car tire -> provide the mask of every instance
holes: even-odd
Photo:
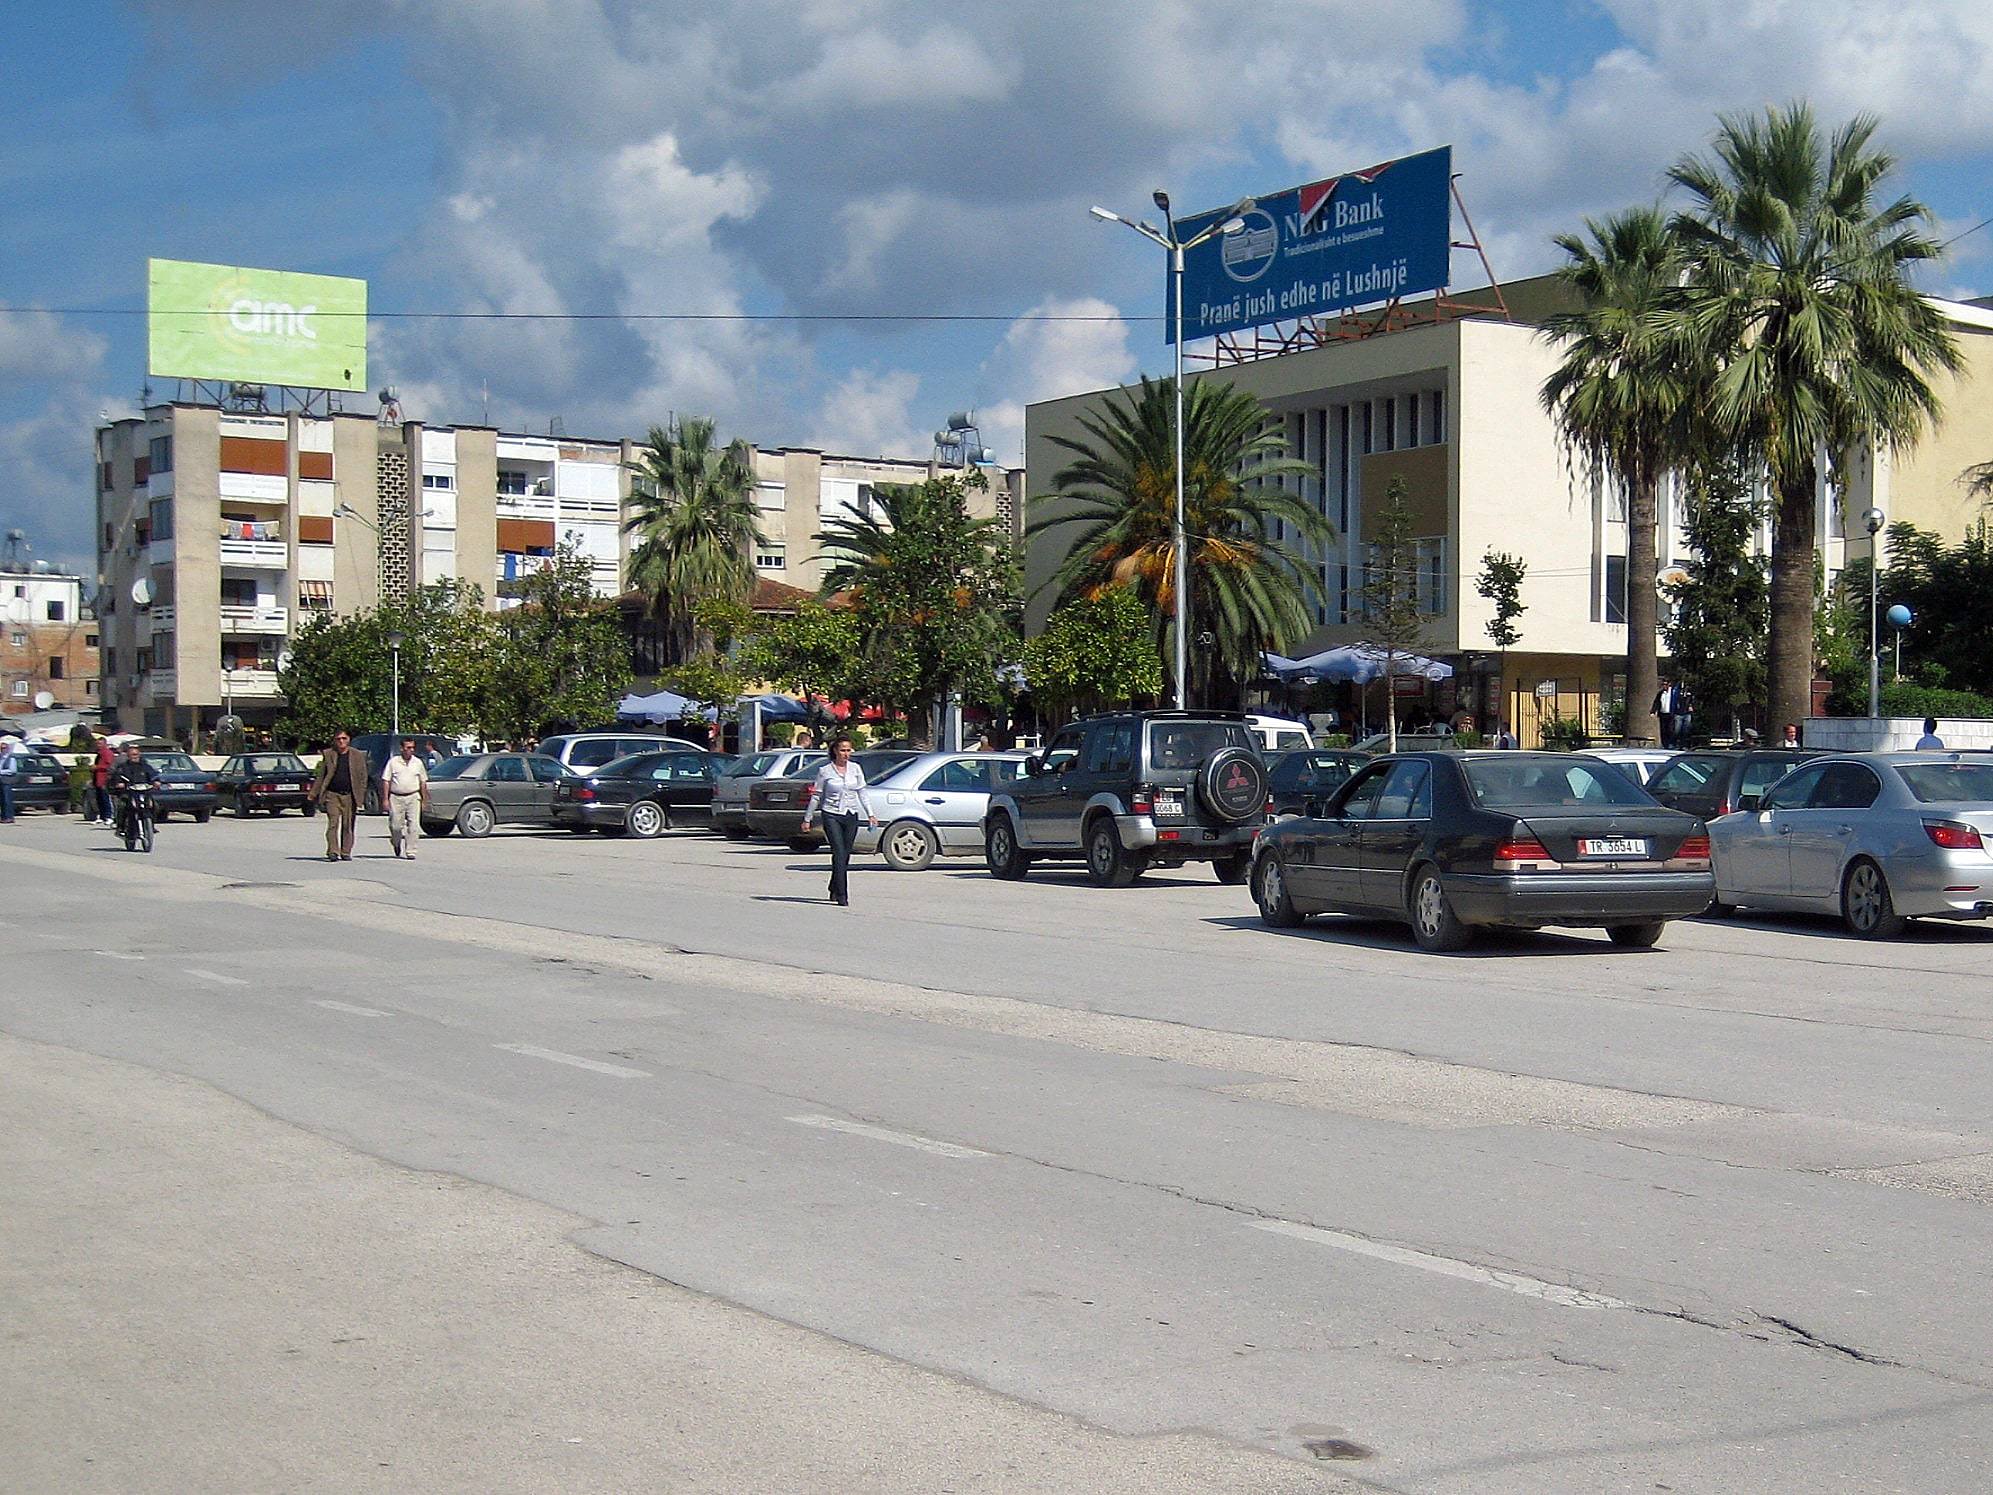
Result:
[[[1623,948],[1651,948],[1657,944],[1665,928],[1666,921],[1651,921],[1637,924],[1609,926],[1606,931],[1610,942]]]
[[[209,823],[214,810],[210,809],[200,809],[192,812],[194,820],[198,823]]]
[[[1018,844],[1015,830],[1008,816],[1000,814],[991,818],[986,827],[986,866],[993,877],[1002,880],[1021,880],[1028,876],[1030,861]]]
[[[1899,936],[1907,924],[1905,917],[1896,913],[1886,877],[1879,865],[1865,857],[1851,864],[1843,878],[1841,904],[1843,922],[1851,934],[1864,939],[1887,939]]]
[[[887,865],[896,871],[919,872],[930,866],[939,853],[938,837],[930,827],[916,820],[902,820],[889,825],[880,838],[879,849]]]
[[[1252,889],[1263,923],[1274,928],[1298,928],[1305,920],[1305,916],[1294,905],[1288,891],[1283,867],[1277,855],[1269,853],[1261,857],[1252,875]]]
[[[639,800],[632,803],[625,812],[624,823],[629,834],[639,839],[654,839],[670,828],[670,818],[668,812],[654,801]]]
[[[1105,888],[1125,888],[1134,882],[1142,870],[1140,860],[1129,854],[1120,841],[1117,828],[1111,817],[1102,814],[1087,829],[1085,840],[1087,874],[1095,886]]]
[[[421,820],[420,825],[422,833],[427,836],[435,838],[447,837],[456,828],[453,821]]]
[[[726,839],[736,841],[743,841],[749,838],[749,829],[744,825],[736,825],[729,823],[721,826],[721,832]]]
[[[496,824],[495,812],[489,804],[480,800],[468,800],[461,805],[454,822],[459,832],[467,838],[480,838],[490,835]]]
[[[1212,865],[1218,881],[1222,884],[1235,886],[1245,883],[1250,869],[1250,852],[1239,852],[1231,855],[1215,859]]]
[[[1269,793],[1266,766],[1257,753],[1238,747],[1227,747],[1216,752],[1199,767],[1196,782],[1197,796],[1212,816],[1227,824],[1242,824],[1256,817],[1263,817]]]
[[[1463,949],[1471,941],[1472,931],[1459,920],[1452,909],[1436,868],[1426,865],[1417,870],[1413,878],[1410,903],[1411,924],[1415,940],[1422,949],[1436,953],[1449,953]]]

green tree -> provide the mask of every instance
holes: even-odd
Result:
[[[1315,627],[1313,605],[1321,590],[1319,566],[1310,562],[1306,546],[1324,547],[1335,533],[1323,514],[1280,481],[1312,470],[1285,452],[1284,436],[1255,397],[1231,385],[1203,379],[1185,389],[1184,441],[1185,515],[1191,594],[1187,621],[1190,635],[1211,632],[1227,691],[1258,674],[1261,650],[1285,647]],[[1085,439],[1052,438],[1075,459],[1053,476],[1053,493],[1036,497],[1027,537],[1070,529],[1067,554],[1047,583],[1058,604],[1091,595],[1111,585],[1128,586],[1149,611],[1159,652],[1172,658],[1175,608],[1175,381],[1144,378],[1138,390],[1105,398],[1102,413],[1080,417]]]
[[[1676,672],[1707,714],[1728,714],[1734,734],[1740,706],[1762,698],[1765,681],[1764,644],[1768,622],[1767,585],[1763,566],[1753,549],[1753,539],[1764,513],[1751,485],[1734,466],[1721,465],[1692,472],[1683,492],[1684,528],[1691,557],[1682,568],[1687,578],[1667,588],[1673,612],[1662,629]]]
[[[997,521],[970,515],[967,494],[986,483],[979,474],[969,479],[940,476],[915,485],[878,485],[874,490],[877,513],[849,505],[818,536],[826,563],[822,588],[827,594],[846,593],[863,638],[863,656],[871,698],[905,709],[912,739],[929,740],[933,708],[955,693],[983,705],[1001,701],[998,668],[1016,659],[1017,570]]]
[[[855,611],[814,600],[803,603],[793,614],[775,619],[743,640],[737,660],[743,673],[801,697],[811,706],[813,726],[818,724],[818,700],[862,699],[867,688],[863,630]]]
[[[1810,711],[1817,557],[1815,512],[1819,452],[1837,456],[1869,443],[1899,449],[1914,443],[1940,410],[1932,376],[1961,367],[1960,354],[1940,312],[1909,283],[1914,268],[1941,255],[1924,205],[1906,196],[1884,204],[1878,197],[1896,162],[1872,143],[1878,121],[1862,114],[1824,138],[1808,105],[1795,103],[1754,116],[1723,116],[1708,156],[1684,156],[1668,174],[1693,200],[1672,225],[1689,261],[1676,326],[1683,360],[1703,375],[1696,419],[1712,446],[1764,465],[1774,491],[1767,674],[1772,720],[1799,721]]]
[[[1916,685],[1993,695],[1993,657],[1986,644],[1993,636],[1993,533],[1982,519],[1955,546],[1906,522],[1892,525],[1888,533],[1888,564],[1881,579],[1882,606],[1901,603],[1911,608],[1914,620],[1903,636],[1906,673]],[[1866,608],[1866,574],[1856,576]],[[1883,647],[1889,649],[1891,632],[1884,623]]]
[[[1163,679],[1147,609],[1127,586],[1110,586],[1072,601],[1050,614],[1043,632],[1025,642],[1023,649],[1024,676],[1043,720],[1059,721],[1076,710],[1105,709],[1162,693]]]
[[[1373,525],[1362,589],[1366,631],[1375,645],[1384,652],[1388,750],[1397,751],[1397,719],[1394,684],[1399,659],[1416,651],[1424,639],[1426,612],[1417,592],[1416,552],[1405,478],[1394,475],[1387,485],[1386,494]]]
[[[483,605],[483,593],[473,584],[454,579],[426,585],[401,606],[390,604],[353,616],[315,615],[300,632],[278,677],[288,703],[282,730],[287,737],[309,746],[322,745],[340,727],[357,732],[388,729],[393,716],[393,653],[388,642],[389,633],[401,633],[401,721],[410,729],[456,734],[475,733],[483,724],[495,635],[494,621]]]
[[[753,595],[755,577],[751,548],[761,544],[750,448],[740,439],[718,448],[713,419],[687,417],[666,428],[652,427],[631,468],[633,511],[623,526],[635,541],[629,560],[629,579],[668,627],[676,658],[686,658],[711,645],[698,621],[698,604],[711,598],[745,605]]]
[[[1500,651],[1499,673],[1504,689],[1508,688],[1506,652],[1522,638],[1515,621],[1528,609],[1519,596],[1527,573],[1527,563],[1519,556],[1490,549],[1484,554],[1483,563],[1475,584],[1477,593],[1493,605],[1493,615],[1484,626],[1487,635]],[[1502,708],[1504,716],[1510,715],[1509,708],[1505,703]]]
[[[1689,388],[1670,319],[1684,264],[1677,242],[1658,209],[1637,208],[1585,225],[1589,238],[1561,234],[1555,241],[1568,257],[1556,277],[1579,297],[1580,309],[1548,317],[1544,329],[1562,348],[1562,362],[1540,391],[1543,404],[1556,420],[1563,442],[1588,473],[1611,483],[1623,497],[1627,535],[1626,571],[1627,685],[1625,735],[1636,740],[1659,740],[1653,704],[1659,685],[1656,652],[1656,536],[1659,487],[1681,444],[1679,417]]]
[[[514,740],[539,735],[550,726],[595,724],[609,718],[630,680],[629,650],[613,602],[595,596],[592,563],[573,543],[562,543],[546,568],[502,585],[502,592],[517,603],[498,615],[486,713],[486,729]]]

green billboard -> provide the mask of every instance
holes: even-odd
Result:
[[[148,370],[153,377],[275,384],[306,388],[363,391],[368,387],[366,360],[366,284],[364,280],[178,261],[149,259]]]

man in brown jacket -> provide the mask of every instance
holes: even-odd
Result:
[[[343,730],[335,734],[333,744],[325,749],[310,794],[324,814],[328,861],[350,860],[354,838],[356,810],[366,791],[370,766],[366,755],[351,746],[351,734]]]

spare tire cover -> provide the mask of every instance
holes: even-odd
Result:
[[[1268,795],[1268,781],[1265,767],[1258,754],[1243,748],[1229,746],[1212,755],[1199,770],[1197,784],[1199,797],[1213,816],[1228,823],[1239,823],[1264,814]]]

